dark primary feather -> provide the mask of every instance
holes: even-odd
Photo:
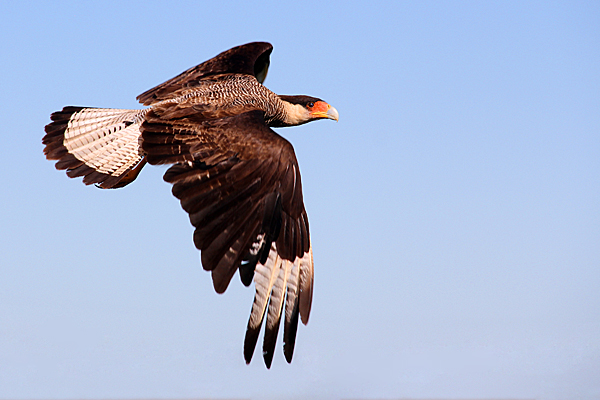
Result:
[[[310,244],[306,214],[303,203],[299,169],[292,146],[265,125],[262,111],[252,111],[236,116],[213,120],[198,120],[191,117],[174,120],[164,120],[154,112],[149,112],[143,125],[143,148],[151,164],[182,162],[171,167],[165,174],[165,180],[173,184],[173,193],[180,201],[195,228],[194,243],[200,251],[203,268],[212,271],[213,284],[217,293],[224,293],[237,269],[243,284],[250,285],[257,262],[265,263],[273,242],[277,242],[277,252],[289,263],[308,252]],[[267,367],[271,366],[286,292],[272,293],[266,320],[263,353]],[[284,325],[284,353],[289,363],[293,354],[299,313],[299,296],[294,295],[291,303],[286,306],[286,317]],[[262,323],[247,331],[244,348],[245,359],[249,362],[253,354]],[[252,255],[252,249],[259,235],[263,237],[262,247]]]
[[[180,201],[195,228],[194,243],[200,251],[203,268],[212,272],[214,290],[223,294],[237,269],[243,283],[247,286],[251,283],[257,263],[265,264],[273,241],[280,257],[290,263],[306,254],[310,246],[308,222],[303,203],[301,182],[298,165],[292,146],[266,126],[262,111],[251,111],[235,116],[210,120],[194,115],[177,119],[163,119],[158,112],[150,111],[146,117],[146,122],[142,125],[144,150],[149,164],[177,163],[166,172],[165,180],[173,184],[173,193]],[[266,366],[271,365],[284,303],[286,310],[284,329],[284,355],[291,362],[294,347],[302,297],[307,298],[300,290],[285,302],[287,284],[283,284],[283,289],[271,293],[265,325],[263,353]],[[262,324],[247,330],[244,353],[247,363],[251,360]],[[261,246],[253,255],[251,250],[260,234],[263,239]],[[308,310],[301,311],[308,316]]]
[[[288,363],[291,363],[294,351],[297,330],[299,317],[299,302],[297,298],[292,303],[288,296],[286,303],[286,316],[284,324],[284,355]]]
[[[194,242],[202,252],[202,262],[205,269],[213,271],[215,289],[219,292],[225,291],[233,274],[245,259],[252,260],[249,250],[254,239],[261,233],[265,235],[266,241],[264,245],[268,250],[271,242],[277,239],[278,250],[284,258],[292,261],[308,250],[308,231],[300,229],[296,219],[304,220],[304,208],[297,162],[291,145],[265,125],[261,111],[253,111],[237,116],[199,123],[192,118],[165,121],[151,112],[142,126],[143,136],[143,147],[149,163],[156,164],[188,161],[188,165],[176,165],[170,168],[165,175],[165,179],[173,184],[173,194],[181,200],[182,207],[190,214],[190,222],[196,227]],[[286,232],[280,232],[283,225]]]

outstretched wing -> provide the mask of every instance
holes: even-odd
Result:
[[[254,42],[232,48],[197,66],[190,68],[177,76],[139,95],[137,98],[139,102],[145,105],[150,105],[160,101],[173,98],[178,96],[182,90],[190,89],[198,85],[201,80],[211,76],[223,74],[245,74],[255,76],[260,83],[263,83],[267,73],[270,60],[269,58],[273,48],[271,44],[263,42]]]
[[[201,252],[201,258],[204,269],[211,271],[215,289],[219,294],[225,291],[237,269],[243,283],[248,286],[254,277],[256,293],[246,335],[244,354],[247,362],[251,360],[263,320],[266,314],[266,326],[263,348],[265,362],[270,368],[283,308],[285,302],[284,353],[289,363],[292,358],[299,314],[304,324],[308,321],[312,299],[313,267],[308,221],[304,206],[298,164],[291,144],[271,130],[265,123],[263,111],[252,111],[222,119],[207,120],[194,115],[178,119],[163,119],[154,111],[149,111],[142,126],[142,147],[150,164],[174,164],[165,174],[164,179],[173,184],[173,193],[180,201],[195,228],[194,243]]]

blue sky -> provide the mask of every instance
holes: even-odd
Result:
[[[57,2],[4,2],[0,7],[2,148],[3,188],[0,192],[0,399],[151,398],[485,398],[596,399],[600,397],[600,104],[600,4],[594,1],[512,2],[269,2],[205,4],[201,2]],[[315,294],[310,323],[300,327],[293,364],[286,364],[279,343],[271,370],[266,370],[258,353],[249,367],[243,362],[242,342],[254,292],[235,280],[224,295],[217,295],[193,245],[191,224],[162,178],[165,168],[146,168],[135,183],[121,190],[103,191],[68,178],[43,157],[41,139],[50,114],[66,105],[138,108],[135,96],[232,46],[258,40],[275,45],[266,86],[279,94],[307,94],[323,98],[339,109],[340,122],[323,121],[279,131],[293,143],[299,160],[315,258]]]

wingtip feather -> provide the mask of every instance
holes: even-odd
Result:
[[[311,309],[313,293],[314,273],[314,268],[312,246],[311,246],[300,262],[300,284],[299,303],[301,320],[305,326],[308,322]]]

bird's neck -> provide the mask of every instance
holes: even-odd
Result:
[[[282,99],[278,98],[277,103],[276,111],[273,115],[265,114],[267,124],[271,127],[278,127],[297,126],[309,122],[310,118],[309,114],[306,108],[301,105],[292,103]]]

